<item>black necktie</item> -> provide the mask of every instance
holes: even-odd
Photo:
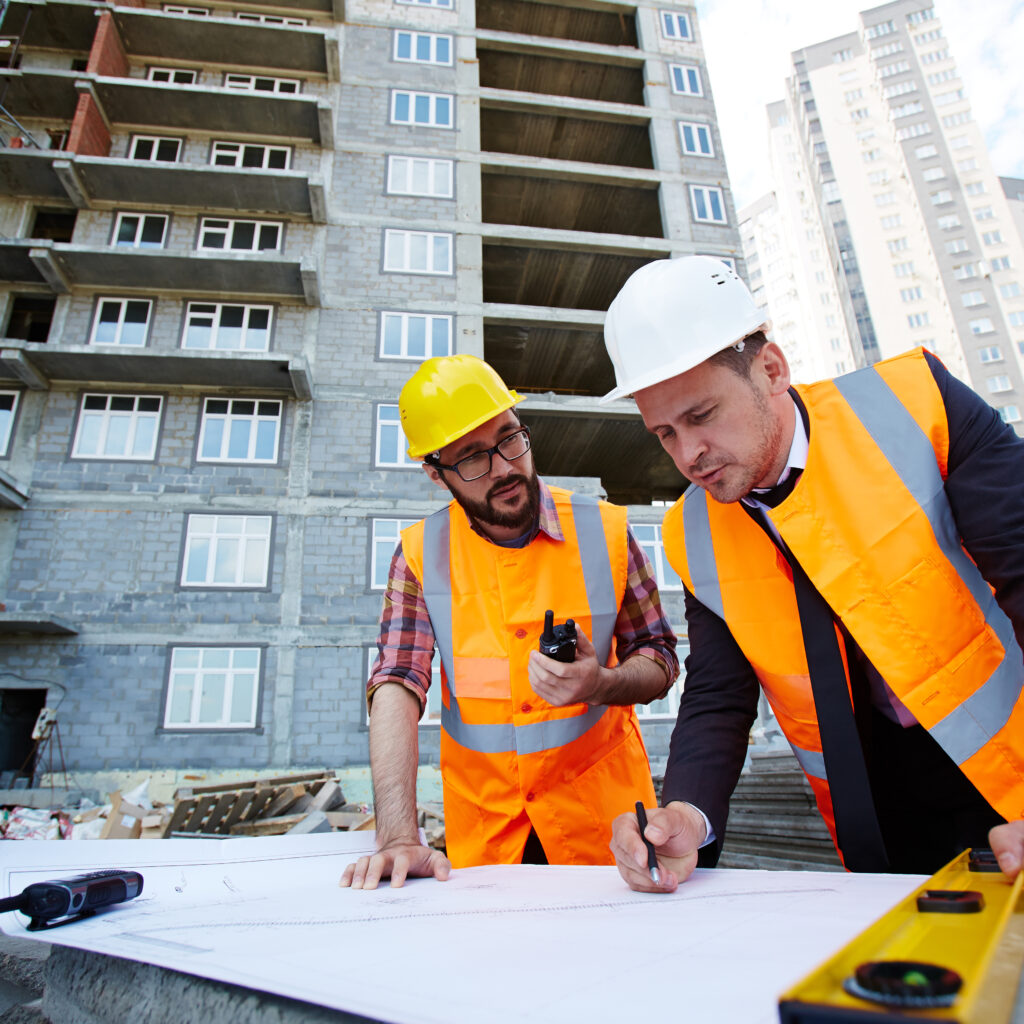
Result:
[[[770,508],[774,508],[787,498],[794,488],[802,473],[802,469],[793,467],[786,478],[781,482],[762,492],[755,491],[751,492],[750,497],[759,501]]]

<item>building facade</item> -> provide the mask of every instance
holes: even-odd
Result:
[[[627,400],[599,409],[595,399],[614,385],[600,337],[604,310],[632,270],[655,258],[699,252],[737,261],[739,240],[693,4],[576,0],[213,0],[196,5],[55,0],[8,0],[0,31],[8,67],[0,69],[0,584],[0,683],[7,772],[32,757],[31,726],[42,705],[56,707],[62,758],[80,779],[92,772],[366,765],[365,688],[389,560],[402,527],[439,507],[443,496],[405,455],[396,395],[422,358],[456,351],[481,355],[528,398],[522,407],[542,476],[630,505],[631,522],[654,559],[672,620],[683,629],[681,591],[660,550],[661,502],[676,498],[683,484]],[[676,693],[642,714],[651,754],[665,753]],[[437,762],[439,686],[422,725],[422,761]]]
[[[857,31],[795,51],[785,99],[767,108],[778,205],[796,236],[821,234],[826,244],[793,256],[800,274],[822,286],[814,300],[828,306],[827,291],[836,293],[828,315],[845,330],[829,335],[842,350],[844,331],[857,366],[925,344],[1020,430],[1024,428],[1024,292],[1020,284],[1024,253],[1007,196],[992,166],[948,40],[930,0],[900,0],[862,12]]]

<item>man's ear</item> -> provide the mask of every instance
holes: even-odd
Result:
[[[422,466],[429,479],[438,486],[446,490],[450,490],[447,483],[442,475],[437,468],[427,463],[423,463]]]
[[[784,353],[779,345],[774,342],[768,342],[761,350],[759,354],[759,360],[768,385],[770,395],[775,396],[786,393],[790,387],[791,381],[790,370]]]

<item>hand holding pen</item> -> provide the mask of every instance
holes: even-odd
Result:
[[[645,809],[641,802],[633,812],[623,814],[615,819],[610,847],[620,874],[630,887],[637,891],[660,893],[674,892],[680,883],[690,876],[697,863],[697,851],[706,838],[707,832],[703,817],[689,804],[674,800],[665,807]]]

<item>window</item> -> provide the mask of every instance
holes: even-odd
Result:
[[[1010,269],[1011,265],[1010,258],[1007,256],[1000,256],[992,259],[990,263],[992,271],[998,271]]]
[[[965,97],[963,88],[956,90],[936,95],[934,98],[934,104],[937,106],[947,105],[964,99]]]
[[[178,646],[171,649],[166,705],[163,728],[213,729],[252,728],[256,727],[261,661],[261,650],[254,647],[192,647]]]
[[[928,169],[924,171],[922,176],[924,181],[928,182],[932,182],[946,177],[946,173],[943,167],[937,166]]]
[[[958,136],[950,140],[950,148],[954,150],[960,150],[968,148],[971,146],[971,140],[966,136]]]
[[[121,298],[99,298],[93,325],[89,340],[89,344],[134,347],[145,347],[153,301]]]
[[[999,290],[1002,298],[1007,299],[1018,297],[1021,295],[1021,287],[1019,283],[1015,281],[1000,286]]]
[[[400,540],[401,531],[416,523],[417,519],[375,519],[372,522],[370,581],[371,589],[382,590],[386,588],[391,559]]]
[[[447,9],[453,9],[453,0],[393,0],[400,5],[423,6]]]
[[[976,277],[978,272],[977,263],[971,262],[966,264],[954,265],[953,270],[954,278],[958,280],[963,280]]]
[[[439,233],[386,229],[384,233],[384,271],[446,275],[453,273],[453,235],[449,233]]]
[[[979,358],[982,363],[989,363],[1002,361],[1003,357],[999,345],[985,346],[978,350]]]
[[[864,162],[874,162],[881,158],[881,149],[875,148],[863,152],[861,155]]]
[[[863,89],[858,88],[853,90],[847,91],[844,95],[844,100],[848,105],[863,99]]]
[[[889,34],[896,31],[895,22],[891,20],[884,22],[875,24],[867,27],[865,34],[866,38],[870,39]]]
[[[197,462],[273,463],[277,461],[282,418],[282,403],[277,400],[232,399],[208,398],[204,402],[197,448]]]
[[[943,126],[947,128],[954,127],[967,123],[971,120],[971,116],[969,112],[962,112],[946,116],[941,119]]]
[[[867,108],[857,108],[850,111],[851,120],[858,121],[865,119],[869,116],[869,112]]]
[[[903,52],[904,48],[902,42],[898,40],[871,50],[871,58],[877,60],[895,53]]]
[[[700,72],[698,66],[674,64],[670,65],[671,86],[673,93],[682,95],[703,96],[703,92]]]
[[[449,94],[430,93],[395,90],[392,94],[390,122],[394,124],[404,124],[446,128],[453,128],[453,97]]]
[[[690,185],[689,189],[694,220],[700,222],[723,224],[727,224],[723,192],[719,187]]]
[[[909,240],[905,237],[889,240],[887,244],[888,251],[892,254],[907,250],[909,247]]]
[[[418,359],[450,355],[452,351],[453,317],[449,315],[396,312],[382,312],[380,327],[380,354],[381,358]]]
[[[961,300],[964,307],[968,308],[980,305],[985,304],[986,300],[983,292],[975,290],[961,294]]]
[[[984,245],[993,245],[1002,243],[1002,239],[1000,230],[982,233],[982,240]]]
[[[177,162],[180,156],[181,148],[181,140],[176,138],[144,135],[133,135],[130,142],[128,155],[129,159],[150,162]]]
[[[187,516],[184,550],[180,582],[182,587],[225,588],[262,588],[267,585],[272,525],[272,516],[191,514]]]
[[[283,231],[282,223],[231,219],[201,218],[197,249],[242,252],[280,251]]]
[[[919,159],[926,159],[938,156],[937,146],[931,144],[915,147],[915,157]]]
[[[875,194],[873,197],[874,204],[879,207],[882,206],[889,205],[896,202],[896,197],[894,192],[890,191],[885,193]]]
[[[890,118],[894,120],[909,116],[923,112],[923,104],[919,101],[913,101],[890,109]]]
[[[656,579],[659,589],[666,590],[681,590],[683,585],[679,577],[668,561],[664,551],[660,524],[631,524],[631,529],[638,542],[648,557],[654,569]]]
[[[255,92],[266,92],[280,94],[297,94],[301,92],[301,81],[297,79],[279,78],[267,76],[249,75],[230,73],[225,75],[224,84],[226,88],[242,91]]]
[[[392,194],[427,196],[441,198],[454,198],[453,184],[454,164],[453,160],[419,157],[389,156],[387,164],[387,193]]]
[[[900,227],[902,223],[901,214],[893,214],[881,218],[881,224],[882,228],[888,230]]]
[[[691,40],[692,36],[689,16],[685,13],[681,12],[661,11],[661,27],[664,38],[672,40]]]
[[[1019,422],[1021,418],[1019,408],[1015,405],[1008,405],[997,408],[999,413],[1004,422],[1010,423]]]
[[[253,22],[264,24],[293,26],[298,27],[306,26],[308,23],[308,19],[286,16],[246,12],[236,12],[235,16],[237,20]]]
[[[0,458],[8,455],[20,393],[19,391],[0,391]]]
[[[914,37],[915,44],[920,45],[924,43],[934,41],[943,37],[940,30],[936,29],[933,29],[919,34]]]
[[[993,332],[994,328],[991,319],[987,318],[980,318],[969,321],[969,328],[974,336]]]
[[[949,49],[940,49],[921,54],[920,59],[922,64],[930,64],[943,61],[949,58]]]
[[[961,160],[956,162],[956,167],[959,172],[970,172],[978,169],[977,161],[974,157]]]
[[[987,390],[991,393],[999,393],[1012,390],[1012,385],[1008,375],[996,375],[986,378],[986,384]]]
[[[1013,312],[1008,315],[1008,320],[1011,326],[1018,327],[1024,327],[1024,312]],[[1022,349],[1022,354],[1024,354],[1024,349]]]
[[[883,98],[890,99],[900,95],[904,95],[918,90],[917,81],[910,79],[888,87],[883,90]]]
[[[444,65],[449,66],[453,65],[452,46],[452,36],[402,30],[396,30],[394,34],[393,56],[395,61]]]
[[[985,186],[982,181],[968,183],[964,187],[965,194],[970,195],[975,195],[984,194],[986,191]]]
[[[893,268],[895,276],[900,277],[911,276],[914,272],[914,263],[910,261],[895,264]]]
[[[845,62],[853,59],[854,51],[849,48],[834,51],[832,55],[833,61],[835,63]]]
[[[906,17],[909,24],[916,25],[928,20],[934,19],[935,15],[933,7],[924,9],[908,13]]]
[[[81,459],[97,458],[106,459],[150,461],[155,457],[163,398],[159,396],[85,393],[83,397],[71,457]]]
[[[900,295],[903,302],[919,301],[923,298],[921,286],[914,286],[914,287],[900,290]]]
[[[271,306],[265,306],[190,302],[187,307],[182,348],[188,349],[252,351],[266,351],[269,347],[271,320]]]
[[[418,467],[422,461],[411,459],[407,453],[407,442],[400,423],[399,407],[396,405],[382,404],[377,407],[376,416],[375,465],[383,467]]]
[[[701,123],[682,122],[678,124],[683,152],[687,154],[705,156],[714,156],[714,151],[712,143],[710,125]]]
[[[951,191],[947,190],[940,190],[929,194],[929,198],[932,205],[941,205],[953,201],[953,196]]]
[[[961,221],[958,214],[949,214],[938,218],[937,223],[940,229],[945,230],[949,230],[961,226]]]
[[[291,149],[288,147],[238,143],[226,141],[214,141],[211,151],[210,165],[252,169],[276,169],[287,170],[290,165]]]
[[[870,173],[868,177],[869,184],[874,185],[884,185],[889,183],[890,177],[888,170],[881,170]],[[826,184],[832,184],[830,182]]]
[[[147,215],[119,213],[116,218],[111,244],[120,247],[147,248],[162,248],[164,245],[168,220],[165,215]]]
[[[911,314],[907,316],[908,326],[912,328],[926,326],[930,323],[928,312],[922,312],[920,313]]]
[[[896,133],[896,137],[898,141],[904,141],[911,138],[915,138],[931,132],[930,124],[927,122],[921,122],[898,129]]]
[[[974,219],[979,222],[995,218],[993,207],[983,207],[975,210],[974,213]]]
[[[903,60],[891,64],[879,67],[877,73],[879,78],[885,78],[900,74],[910,70],[910,65],[908,61]]]
[[[175,68],[151,67],[148,71],[147,77],[149,81],[182,85],[188,85],[195,84],[197,79],[197,71]]]
[[[163,12],[202,17],[209,16],[210,12],[207,8],[170,4],[163,4]]]

